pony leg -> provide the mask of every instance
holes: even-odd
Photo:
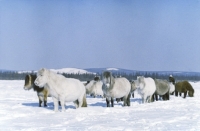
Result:
[[[145,103],[146,101],[146,99],[144,95],[142,97],[142,103]]]
[[[147,103],[147,96],[145,95],[143,95],[143,103]]]
[[[44,103],[44,107],[47,107],[47,97],[49,92],[47,92],[49,91],[44,89],[43,91],[44,97],[44,101],[43,99]]]
[[[187,91],[184,92],[184,97],[182,98],[186,98],[187,94]]]
[[[54,106],[54,111],[57,112],[58,112],[58,99],[54,97],[51,98],[53,98]]]
[[[112,97],[111,100],[111,106],[114,107],[114,101]]]
[[[151,97],[150,101],[153,102],[154,102],[154,93]]]
[[[123,106],[127,106],[127,100],[128,96],[124,96],[123,98],[124,104],[123,102]]]
[[[179,97],[178,96],[178,91],[175,90],[175,96]]]
[[[157,102],[158,100],[158,96],[155,92],[155,96]]]
[[[134,91],[132,94],[132,98],[134,98]]]
[[[38,96],[39,102],[39,106],[40,108],[42,103],[43,97],[39,96]]]
[[[65,99],[63,98],[59,98],[62,109],[62,112],[66,111],[65,110]],[[57,99],[56,104],[57,102],[57,108],[58,106],[59,101]]]
[[[127,103],[127,106],[130,106],[130,101],[131,93],[128,94],[130,95],[128,95],[126,103]]]
[[[163,101],[167,100],[166,95],[165,93],[163,96],[162,94],[162,97]]]
[[[83,100],[82,98],[83,104],[82,103],[81,107],[87,107],[87,106],[86,93],[85,95],[84,93]]]
[[[75,106],[75,108],[78,108],[78,104],[79,106],[78,100],[77,100],[73,102]]]
[[[79,108],[82,107],[83,103],[83,96],[82,98],[78,100],[78,106]]]
[[[44,95],[44,107],[47,107],[47,95]]]
[[[44,107],[47,107],[47,102],[48,101],[44,100]]]
[[[148,103],[151,103],[152,96],[150,96],[152,95],[148,96]]]
[[[117,104],[120,100],[120,98],[116,98]]]
[[[180,96],[183,94],[180,92],[179,95]]]
[[[107,108],[108,107],[110,107],[110,99],[106,97]]]
[[[167,100],[170,100],[170,92],[167,92],[166,95]]]

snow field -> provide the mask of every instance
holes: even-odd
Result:
[[[75,108],[72,102],[66,103],[66,112],[53,112],[53,104],[51,96],[48,99],[48,107],[38,107],[38,101],[37,94],[33,90],[27,91],[23,90],[24,80],[5,81],[1,80],[0,83],[0,130],[4,131],[9,130],[21,131],[46,130],[54,130],[69,131],[73,130],[88,131],[103,131],[101,130],[110,131],[122,131],[120,130],[129,131],[137,130],[152,131],[165,131],[174,130],[178,131],[180,130],[191,131],[195,131],[200,130],[200,101],[198,97],[200,94],[200,82],[190,82],[195,90],[194,98],[188,98],[184,99],[180,97],[170,96],[170,101],[158,101],[151,103],[141,104],[141,97],[135,92],[135,98],[131,98],[131,107],[122,107],[122,102],[117,103],[115,100],[114,108],[107,108],[105,99],[99,98],[92,98],[88,95],[87,98],[88,107],[86,108],[75,109]]]

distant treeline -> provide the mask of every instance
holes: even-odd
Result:
[[[177,80],[185,80],[196,81],[200,81],[200,75],[187,75],[173,74],[169,74],[165,73],[165,74],[154,73],[150,73],[146,72],[146,73],[137,71],[139,72],[129,74],[123,73],[113,73],[113,76],[116,77],[125,77],[129,80],[134,80],[138,77],[136,76],[142,76],[155,78],[160,79],[167,79],[168,81],[169,75],[173,75],[173,77]],[[30,73],[22,73],[14,72],[8,71],[10,72],[0,72],[0,80],[24,80],[26,75],[29,74],[35,74],[34,72]],[[68,74],[64,73],[63,75],[68,78],[75,78],[80,80],[81,81],[86,81],[93,80],[94,77],[97,76],[101,77],[103,75],[99,73],[99,74],[94,75],[96,74],[88,74],[90,73],[82,74]]]

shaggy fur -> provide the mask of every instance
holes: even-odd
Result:
[[[36,75],[32,74],[28,74],[30,75],[26,75],[25,78],[24,90],[28,90],[32,89],[37,92],[37,94],[39,101],[39,106],[40,108],[43,101],[44,103],[44,107],[48,106],[47,105],[47,97],[50,97],[48,86],[47,88],[46,86],[41,88],[35,85],[34,82],[36,78]]]
[[[150,77],[146,78],[142,76],[138,76],[136,81],[135,82],[136,88],[138,89],[138,93],[140,94],[142,98],[142,102],[145,103],[149,102],[150,104],[152,96],[156,90],[156,88],[155,81],[151,78]]]
[[[195,96],[194,95],[194,90],[190,83],[187,81],[183,81],[181,82],[177,82],[175,85],[175,96],[179,96],[178,95],[179,92],[181,97],[181,93],[184,93],[184,97],[182,98],[186,98],[187,94],[188,91],[188,96],[191,97]]]
[[[44,85],[48,85],[51,94],[54,102],[54,111],[58,111],[58,100],[60,100],[62,108],[62,111],[65,111],[65,102],[69,102],[73,101],[75,105],[76,108],[81,107],[87,107],[86,97],[86,93],[85,86],[79,80],[71,78],[66,78],[62,75],[60,74],[56,74],[56,73],[44,68],[43,68],[38,71],[36,81],[35,79],[35,84],[40,87],[43,87]]]
[[[96,76],[95,78],[94,76],[94,81],[99,81],[100,79],[100,77]]]
[[[130,82],[131,84],[131,91],[130,94],[131,92],[133,99],[134,97],[134,92],[137,88],[136,85],[136,81],[134,80]]]
[[[93,80],[92,80],[85,86],[86,88],[86,94],[89,94],[95,97],[98,95],[102,97],[105,96],[103,94],[102,85],[103,85],[102,81],[98,80],[97,81]]]
[[[124,102],[124,106],[130,106],[130,99],[129,95],[131,88],[130,82],[125,78],[121,77],[122,78],[115,78],[113,77],[111,72],[105,71],[102,76],[103,80],[103,84],[102,88],[105,95],[106,95],[107,107],[110,107],[110,100],[112,103],[112,107],[114,106],[113,104],[113,100],[111,99],[115,98],[119,98],[123,97]]]
[[[158,95],[162,97],[164,101],[165,100],[169,100],[169,96],[170,88],[169,82],[167,80],[155,79],[154,80],[156,85],[156,89],[155,94],[154,92],[154,97],[153,96],[152,98],[154,102],[154,98],[155,96],[156,101],[158,101]]]
[[[169,82],[170,90],[170,94],[173,94],[175,90],[175,85],[171,82]]]
[[[175,80],[173,76],[169,76],[169,82],[172,82],[175,86]]]

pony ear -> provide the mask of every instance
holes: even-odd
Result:
[[[137,79],[141,78],[139,77],[141,76],[137,76]]]
[[[44,68],[43,68],[39,71],[44,72],[47,70]]]

